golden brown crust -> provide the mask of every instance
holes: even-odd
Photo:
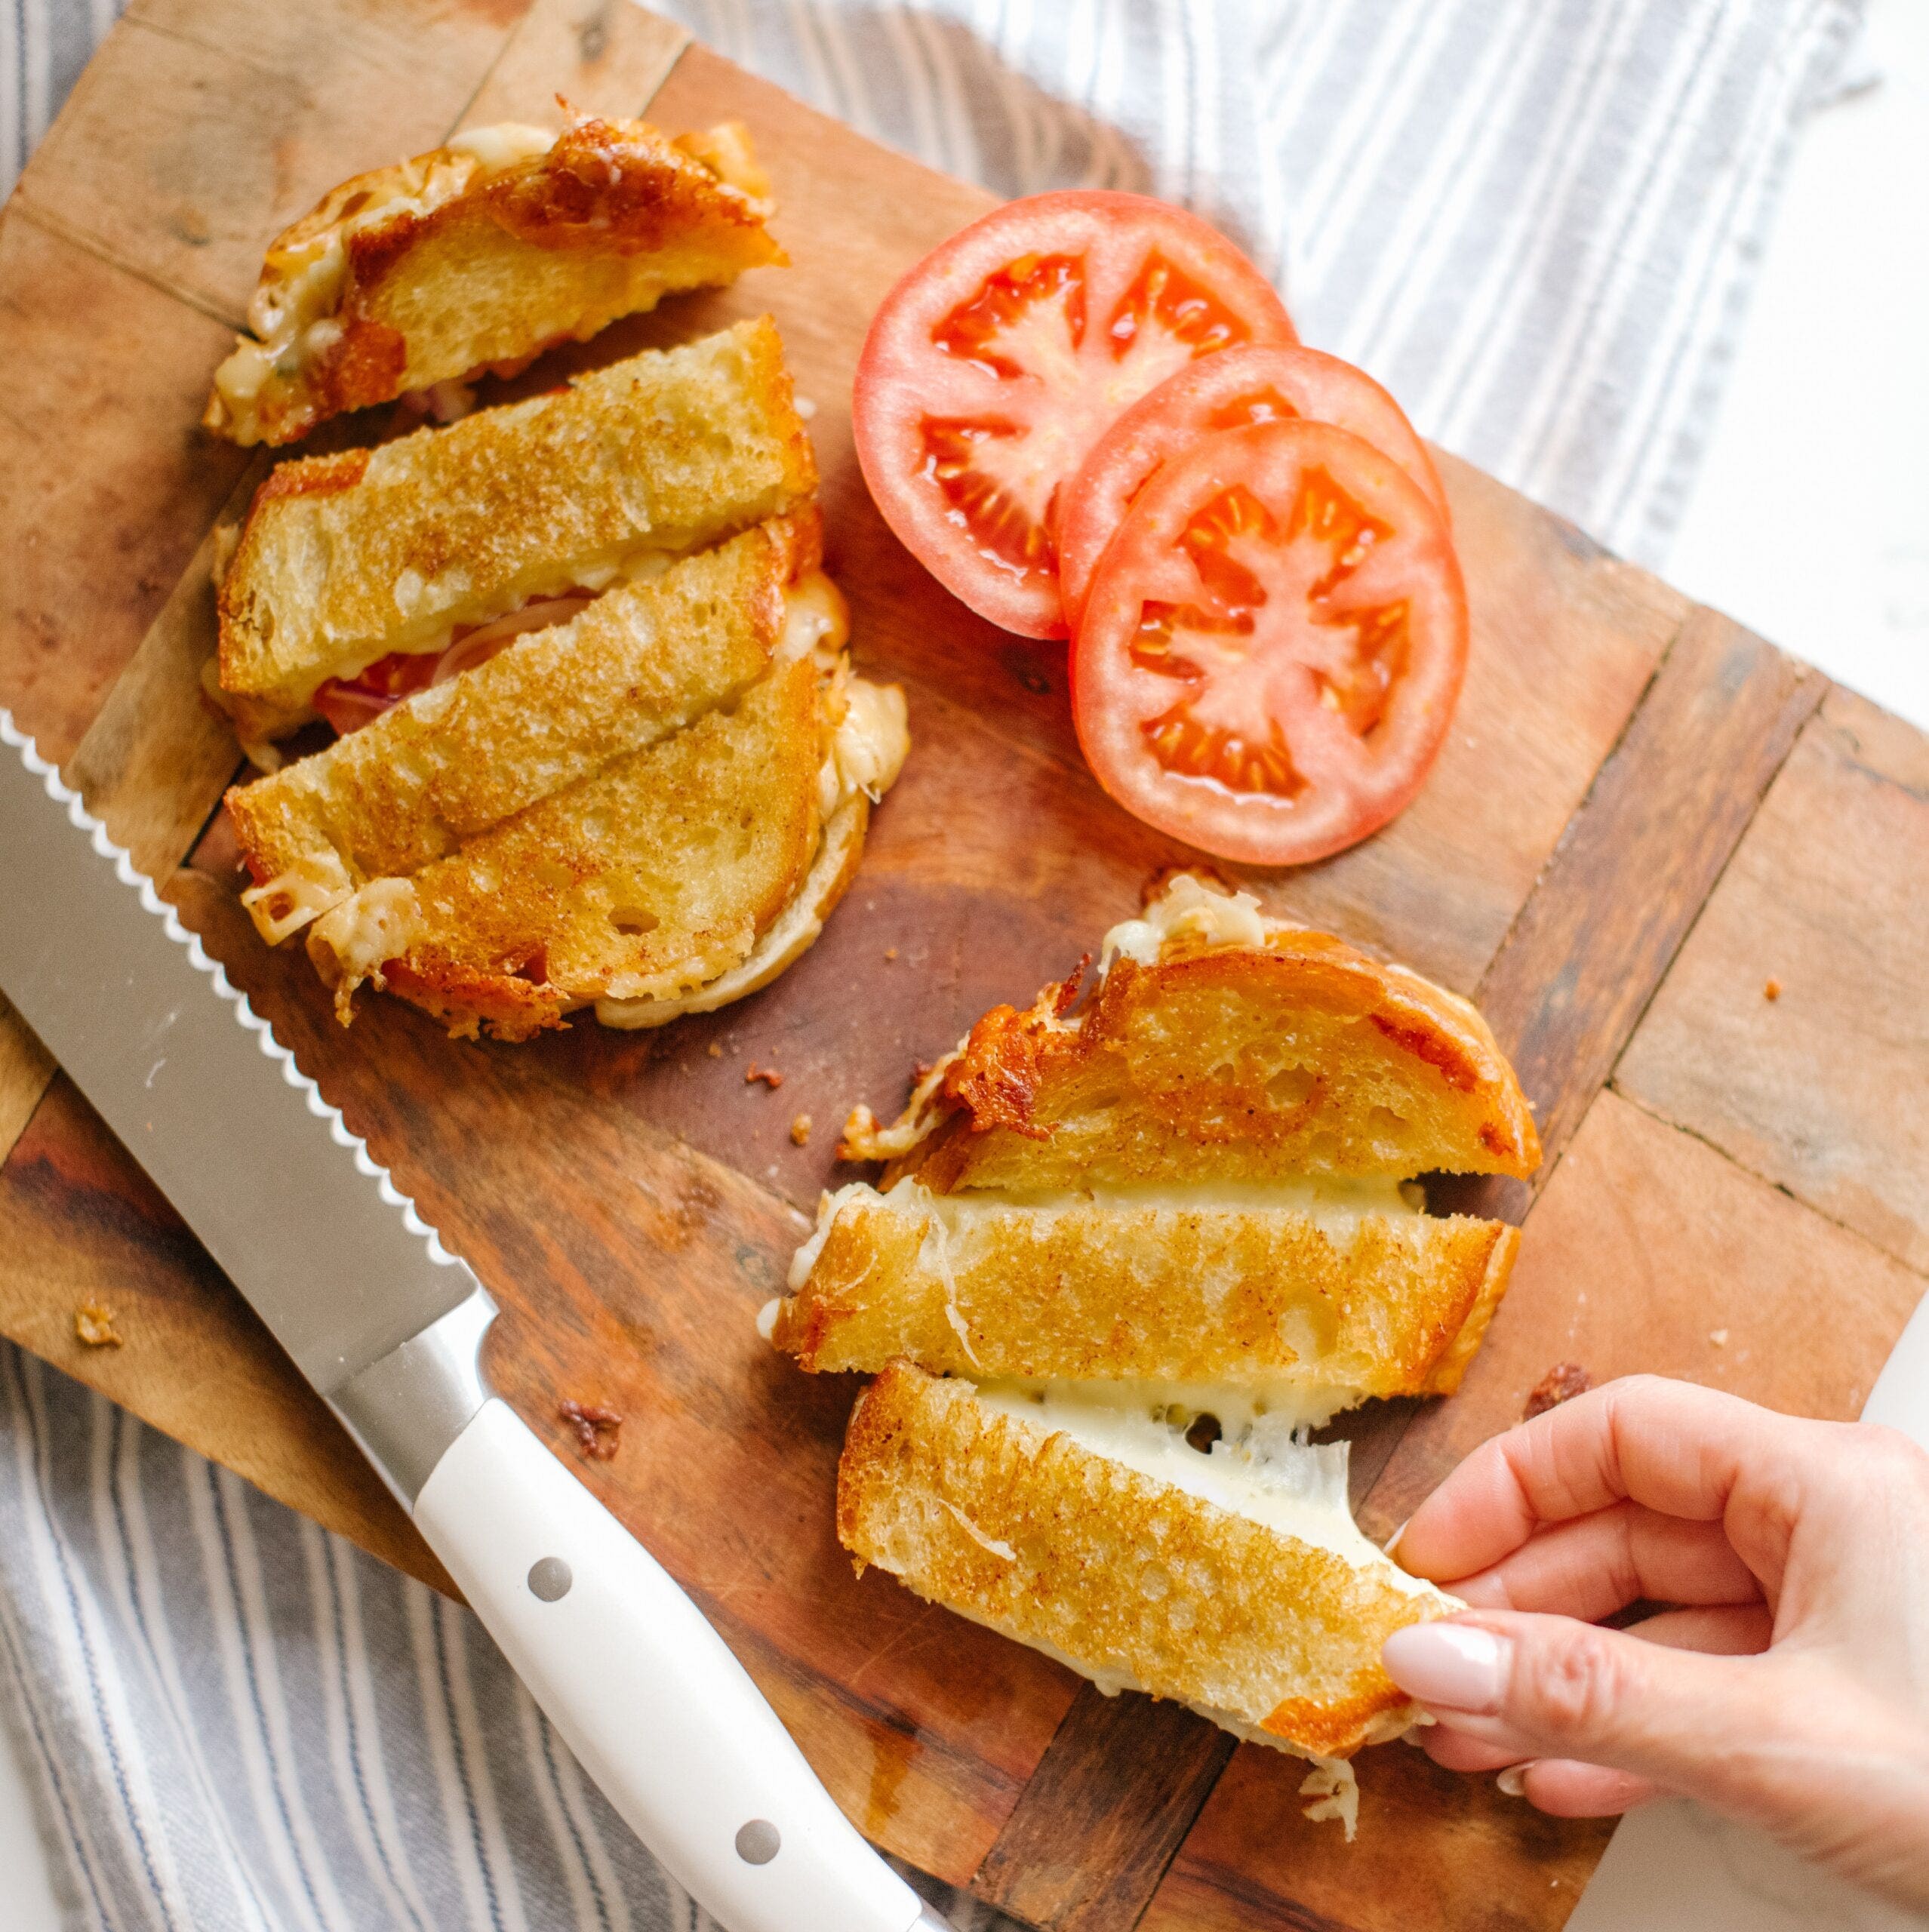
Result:
[[[816,469],[774,325],[765,317],[672,350],[647,352],[577,379],[566,389],[405,437],[369,453],[297,460],[273,471],[251,503],[218,592],[220,678],[248,737],[293,728],[323,678],[351,675],[389,651],[440,648],[452,625],[486,621],[651,549],[685,550],[798,507],[815,489]]]
[[[1195,1208],[1100,1200],[1043,1209],[961,1195],[941,1200],[910,1188],[886,1197],[859,1186],[826,1204],[830,1223],[807,1279],[779,1308],[771,1340],[809,1371],[877,1371],[898,1357],[940,1374],[1037,1380],[1134,1378],[1245,1386],[1288,1381],[1368,1397],[1443,1393],[1456,1386],[1505,1287],[1518,1234],[1498,1222],[1383,1214],[1321,1217],[1290,1207]]]
[[[784,623],[786,586],[817,564],[818,520],[814,506],[677,562],[659,577],[614,587],[570,621],[524,637],[488,661],[397,706],[333,745],[269,777],[230,789],[226,801],[256,886],[286,879],[291,888],[254,900],[250,909],[262,936],[274,943],[374,876],[411,874],[528,807],[734,700],[766,671]]]
[[[466,1032],[481,1025],[508,1040],[556,1024],[571,1008],[597,999],[667,997],[712,980],[746,958],[803,882],[820,842],[817,780],[829,734],[820,672],[809,657],[777,665],[732,710],[718,710],[532,805],[406,879],[379,878],[331,910],[311,928],[308,949],[346,1022],[356,985],[370,978]]]
[[[1078,1663],[1273,1737],[1300,1752],[1336,1758],[1399,1730],[1417,1714],[1380,1666],[1380,1647],[1392,1631],[1450,1608],[1437,1595],[1409,1595],[1380,1569],[1367,1569],[1097,1455],[1069,1437],[988,1410],[968,1386],[897,1364],[881,1374],[854,1410],[838,1470],[838,1534],[859,1563],[888,1569],[918,1593]]]
[[[1328,935],[1289,929],[1271,933],[1264,946],[1168,943],[1154,964],[1115,958],[1091,1005],[1069,1021],[1059,1017],[1060,989],[1049,987],[1026,1014],[1000,1008],[982,1020],[944,1070],[919,1121],[921,1137],[888,1174],[913,1173],[940,1193],[986,1188],[1033,1189],[1161,1180],[1263,1180],[1304,1174],[1414,1176],[1431,1171],[1531,1175],[1540,1161],[1539,1139],[1514,1072],[1473,1007],[1407,970],[1374,961]]]
[[[333,326],[325,346],[291,343],[252,395],[216,387],[205,417],[208,427],[239,441],[287,444],[332,415],[472,374],[492,364],[521,362],[558,341],[586,339],[621,315],[648,309],[670,291],[730,283],[744,269],[786,259],[765,228],[771,205],[730,184],[700,155],[640,121],[577,118],[546,152],[492,171],[460,149],[441,149],[340,184],[269,248],[262,291],[272,303],[321,251],[338,251],[328,300],[303,320]]]

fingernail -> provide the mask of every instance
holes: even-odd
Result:
[[[1387,1538],[1382,1547],[1383,1553],[1389,1558],[1393,1558],[1411,1518],[1408,1518],[1402,1521]]]
[[[1526,1763],[1506,1767],[1500,1771],[1496,1780],[1497,1788],[1504,1795],[1512,1798],[1520,1798],[1524,1796],[1524,1777],[1531,1765]]]
[[[1423,1704],[1472,1714],[1488,1714],[1499,1709],[1503,1688],[1503,1658],[1500,1638],[1477,1626],[1435,1620],[1405,1627],[1389,1635],[1382,1650],[1384,1666],[1401,1688]]]

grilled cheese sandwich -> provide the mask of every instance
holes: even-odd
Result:
[[[618,585],[648,583],[672,558],[805,503],[815,488],[816,469],[774,327],[766,317],[672,350],[645,352],[576,380],[564,389],[382,446],[281,464],[257,491],[219,583],[216,696],[233,714],[242,743],[266,769],[278,761],[269,744],[315,717],[331,694],[383,669],[373,700],[429,677],[492,626],[506,641],[519,614],[554,623]]]
[[[207,427],[238,443],[286,444],[337,413],[461,383],[488,371],[506,374],[555,343],[586,340],[620,316],[651,309],[666,294],[731,282],[745,269],[786,259],[768,232],[768,186],[740,125],[672,141],[643,122],[577,116],[560,135],[514,123],[466,131],[439,149],[341,183],[271,245],[247,313],[250,331],[217,371],[204,420]]]
[[[271,944],[306,928],[308,951],[347,1023],[358,988],[371,982],[435,1014],[456,1033],[521,1040],[586,1006],[611,1026],[647,1026],[755,991],[807,948],[854,873],[872,804],[895,777],[908,746],[901,693],[851,676],[843,603],[818,566],[814,510],[768,523],[599,598],[568,622],[518,638],[490,660],[405,700],[323,752],[229,794],[229,804],[254,881],[244,903]]]
[[[1265,915],[1256,900],[1182,875],[1105,940],[1097,986],[1081,1008],[1078,978],[1047,989],[1029,1011],[997,1008],[920,1081],[902,1119],[886,1128],[860,1108],[846,1131],[847,1153],[888,1161],[880,1186],[858,1183],[828,1196],[762,1331],[806,1368],[876,1373],[854,1414],[839,1470],[838,1533],[856,1561],[1066,1661],[1109,1690],[1130,1686],[1182,1700],[1240,1734],[1307,1757],[1315,1814],[1353,1821],[1352,1752],[1423,1721],[1378,1662],[1390,1630],[1454,1605],[1405,1574],[1361,1537],[1347,1509],[1345,1444],[1315,1445],[1306,1432],[1366,1398],[1453,1389],[1504,1291],[1518,1235],[1496,1222],[1424,1214],[1414,1177],[1435,1169],[1531,1174],[1539,1143],[1514,1074],[1473,1008],[1412,974]]]

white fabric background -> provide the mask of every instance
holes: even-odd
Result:
[[[1804,115],[1832,86],[1859,11],[1854,0],[937,0],[917,6],[805,0],[678,0],[666,7],[721,51],[892,144],[1009,194],[1076,182],[1140,188],[1194,205],[1235,234],[1281,284],[1307,340],[1361,361],[1400,395],[1423,429],[1645,562],[1661,561],[1707,433],[1789,144]],[[45,1826],[75,1927],[506,1931],[693,1926],[698,1918],[590,1790],[472,1621],[14,1351],[0,1352],[0,1692],[42,1787]],[[11,180],[115,10],[109,0],[0,0],[0,183]]]

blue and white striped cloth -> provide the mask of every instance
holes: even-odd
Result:
[[[891,144],[1010,195],[1077,183],[1139,188],[1195,206],[1235,235],[1281,283],[1306,339],[1362,362],[1387,383],[1426,431],[1644,562],[1660,562],[1694,475],[1796,128],[1833,87],[1860,14],[1857,0],[663,0],[711,45]],[[11,1349],[0,1349],[0,1694],[42,1790],[45,1832],[76,1932],[657,1932],[702,1922],[591,1789],[473,1620]],[[113,0],[0,0],[0,186],[10,183],[115,10]]]

